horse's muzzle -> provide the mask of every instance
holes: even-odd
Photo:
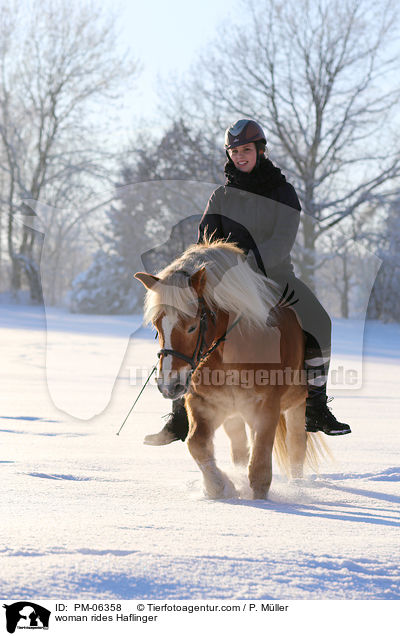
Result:
[[[181,377],[171,379],[166,383],[164,383],[162,376],[157,377],[156,382],[159,390],[165,398],[174,400],[184,396],[187,391],[190,381],[191,374],[187,376],[185,384]]]

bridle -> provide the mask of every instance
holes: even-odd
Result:
[[[191,357],[174,349],[168,349],[164,348],[159,350],[157,354],[159,359],[162,355],[166,356],[171,355],[179,358],[190,364],[193,372],[203,359],[208,355],[209,351],[204,353],[203,351],[205,343],[205,337],[208,327],[208,313],[205,302],[203,297],[199,297],[200,320],[198,337],[193,353]],[[214,325],[216,318],[214,312],[210,311],[210,316]]]
[[[225,340],[228,333],[240,320],[242,316],[239,316],[225,332],[221,337],[217,339],[215,343],[204,352],[205,338],[208,327],[209,316],[215,326],[216,322],[216,316],[215,312],[208,308],[202,295],[198,297],[200,315],[199,330],[196,344],[192,356],[188,356],[174,349],[168,349],[164,348],[159,350],[157,354],[158,357],[171,355],[181,359],[190,364],[193,373],[204,359],[214,351]],[[190,275],[181,269],[181,273],[182,273],[190,278]]]

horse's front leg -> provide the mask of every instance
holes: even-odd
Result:
[[[272,455],[275,433],[279,418],[279,407],[277,403],[276,405],[266,406],[262,409],[258,409],[252,424],[253,432],[253,442],[248,474],[250,485],[253,491],[253,499],[267,499],[268,494],[272,478]]]
[[[191,399],[186,402],[189,418],[190,427],[187,442],[189,450],[200,469],[203,475],[205,493],[209,498],[214,499],[230,498],[237,495],[233,484],[225,474],[217,467],[214,454],[214,446],[213,442],[214,432],[222,420],[216,408],[205,402],[202,398],[198,398],[191,396]]]

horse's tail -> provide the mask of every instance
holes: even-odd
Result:
[[[322,460],[326,460],[333,457],[328,446],[320,433],[306,433],[307,437],[307,444],[305,461],[304,466],[309,468],[313,472],[318,473],[320,464]],[[290,478],[290,469],[288,449],[286,443],[286,434],[287,430],[285,416],[281,412],[276,432],[273,450],[275,458],[281,470]]]

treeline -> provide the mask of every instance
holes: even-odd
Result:
[[[266,130],[270,158],[281,168],[298,192],[304,213],[294,256],[296,270],[337,316],[364,315],[385,320],[400,319],[400,276],[399,267],[400,147],[398,136],[400,84],[397,68],[398,56],[396,3],[386,0],[261,1],[243,0],[239,19],[226,25],[194,63],[185,79],[164,84],[160,126],[154,134],[142,135],[132,127],[131,141],[116,142],[109,124],[130,81],[140,83],[137,61],[117,58],[113,20],[81,4],[35,2],[35,12],[15,19],[12,11],[2,8],[0,167],[1,190],[0,239],[0,271],[3,290],[29,288],[32,300],[40,301],[43,292],[48,303],[67,302],[73,311],[114,312],[133,311],[141,302],[141,291],[131,278],[137,265],[155,269],[196,239],[196,224],[214,184],[223,183],[223,133],[229,122],[242,117],[256,118]]]

